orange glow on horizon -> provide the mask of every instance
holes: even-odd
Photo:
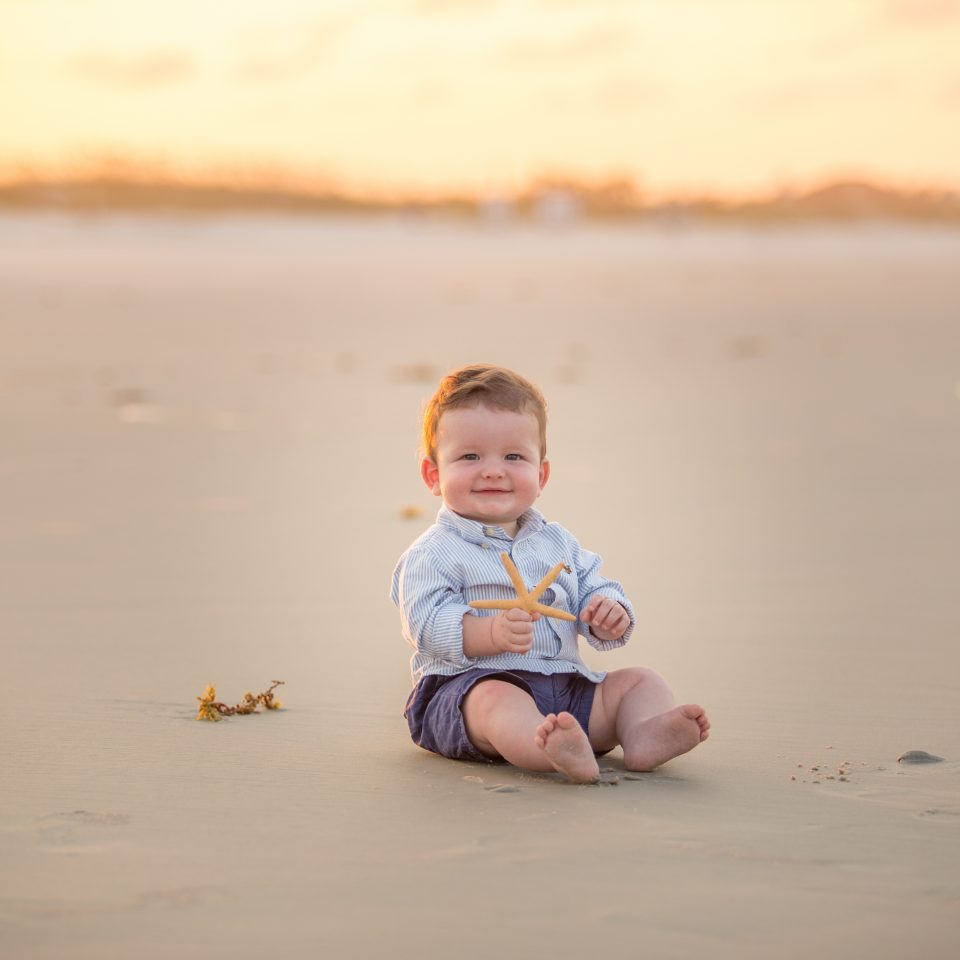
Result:
[[[118,0],[11,0],[0,15],[0,153],[4,178],[26,171],[63,176],[104,168],[106,157],[130,174],[249,184],[270,183],[303,190],[322,185],[369,197],[514,194],[545,175],[591,183],[617,178],[633,181],[646,199],[682,195],[745,197],[843,176],[920,188],[959,185],[960,126],[953,121],[960,102],[960,0],[846,0],[830,5],[791,0],[490,0],[259,0],[236,6],[225,19],[221,5],[170,0],[162,6]]]

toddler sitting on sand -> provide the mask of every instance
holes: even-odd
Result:
[[[709,721],[700,705],[675,706],[665,679],[648,668],[628,668],[605,673],[592,672],[579,657],[578,634],[599,651],[624,646],[636,622],[631,605],[619,584],[600,575],[600,558],[582,548],[570,533],[532,508],[551,472],[546,454],[546,406],[540,390],[518,374],[500,367],[475,365],[456,370],[441,381],[424,414],[421,474],[430,491],[444,500],[436,521],[401,557],[393,575],[392,598],[400,609],[403,634],[416,651],[411,662],[414,686],[404,713],[416,744],[449,758],[491,762],[502,759],[532,771],[558,771],[576,783],[595,781],[600,774],[596,757],[621,744],[627,769],[645,772],[691,749],[708,737]],[[566,566],[540,600],[574,615],[570,622],[520,610],[477,610],[467,605],[474,600],[511,598],[514,589],[499,556],[507,552],[526,584],[536,584],[559,562]]]

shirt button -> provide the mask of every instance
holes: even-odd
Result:
[[[490,545],[485,542],[481,544],[482,549],[486,549],[484,550],[490,549]]]
[[[495,528],[487,526],[489,527],[485,527],[484,531],[487,536],[494,536],[496,532]]]

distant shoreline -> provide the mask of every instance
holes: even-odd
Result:
[[[144,181],[114,175],[72,179],[30,179],[0,184],[0,211],[53,211],[79,213],[142,213],[200,215],[232,213],[257,213],[305,216],[360,216],[392,214],[496,223],[542,223],[556,225],[579,222],[611,222],[677,225],[715,223],[780,224],[836,222],[895,222],[960,225],[960,193],[953,191],[905,191],[858,181],[834,182],[807,192],[786,191],[749,201],[728,201],[708,197],[646,202],[625,182],[592,185],[550,181],[534,185],[515,197],[446,196],[433,199],[382,200],[353,196],[335,191],[317,192],[272,188],[250,188],[219,184],[195,184],[164,180]]]

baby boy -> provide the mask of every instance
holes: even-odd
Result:
[[[600,557],[584,549],[561,525],[547,521],[533,506],[551,474],[546,455],[546,406],[541,392],[527,380],[506,368],[472,364],[444,377],[424,413],[421,475],[429,490],[444,501],[435,523],[401,556],[393,575],[392,598],[400,610],[403,634],[415,650],[411,664],[414,686],[404,713],[416,744],[452,759],[508,762],[533,771],[557,771],[576,783],[595,781],[599,776],[597,757],[621,745],[627,769],[646,772],[694,747],[708,737],[710,723],[702,707],[691,704],[675,707],[667,682],[652,669],[633,667],[604,673],[591,671],[579,657],[578,634],[600,652],[625,645],[635,625],[634,610],[619,584],[600,574]],[[557,563],[565,565],[539,601],[573,615],[569,621],[520,610],[473,609],[470,601],[513,598],[514,588],[499,555],[507,552],[527,585],[538,584]]]

